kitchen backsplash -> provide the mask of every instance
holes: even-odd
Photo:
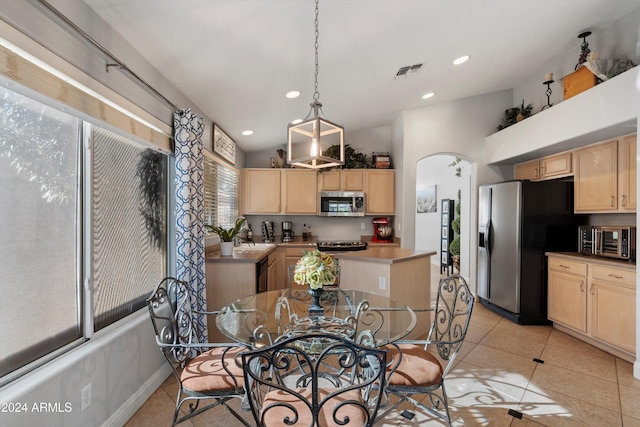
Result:
[[[274,221],[274,232],[276,236],[276,241],[279,241],[282,231],[281,221],[291,221],[293,224],[293,230],[296,237],[301,237],[304,224],[310,226],[310,230],[313,237],[319,240],[338,240],[347,241],[360,240],[361,235],[373,235],[373,227],[372,220],[375,216],[355,217],[333,217],[329,218],[309,215],[275,215],[271,216],[261,215],[247,215],[246,217],[254,232],[255,238],[261,238],[260,229],[260,224],[264,221]]]

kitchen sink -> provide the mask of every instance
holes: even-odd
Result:
[[[242,253],[257,252],[261,252],[270,249],[276,245],[272,243],[242,243],[240,246],[234,247],[233,251]]]

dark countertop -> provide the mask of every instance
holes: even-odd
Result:
[[[576,252],[546,252],[545,255],[563,258],[583,262],[604,265],[616,268],[620,268],[629,270],[636,271],[636,266],[635,262],[621,260],[599,256],[583,255]]]

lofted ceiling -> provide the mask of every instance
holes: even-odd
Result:
[[[578,34],[584,30],[599,31],[640,5],[638,0],[319,0],[319,92],[325,117],[344,126],[348,134],[352,131],[389,125],[404,110],[515,87],[532,77],[532,62],[543,64],[574,49],[576,61],[580,52]],[[243,151],[250,152],[285,144],[287,123],[307,115],[314,90],[314,0],[83,0],[121,35],[205,114],[228,133]],[[394,79],[399,67],[423,64],[419,72],[406,78]],[[456,67],[451,62],[462,55],[471,55],[471,60]],[[286,99],[285,94],[291,90],[303,92],[298,99]],[[256,132],[250,136],[241,135],[247,128]],[[435,96],[425,100],[422,95],[434,91]]]

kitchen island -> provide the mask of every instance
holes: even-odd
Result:
[[[218,250],[207,251],[205,257],[207,311],[216,311],[239,298],[254,295],[261,287],[266,290],[270,274],[275,276],[275,268],[277,253],[275,244],[269,244],[259,243],[255,245],[246,243],[234,249],[231,256],[222,256]],[[226,339],[216,327],[214,316],[209,316],[208,322],[209,340],[214,341],[225,341]]]
[[[407,338],[415,338],[424,336],[428,332],[431,317],[429,312],[419,310],[428,310],[431,305],[431,256],[436,255],[436,251],[419,251],[397,247],[384,246],[386,247],[372,247],[362,251],[344,252],[336,253],[336,257],[339,261],[341,268],[340,286],[344,288],[371,292],[397,300],[409,306],[415,310],[418,319],[416,328]]]

